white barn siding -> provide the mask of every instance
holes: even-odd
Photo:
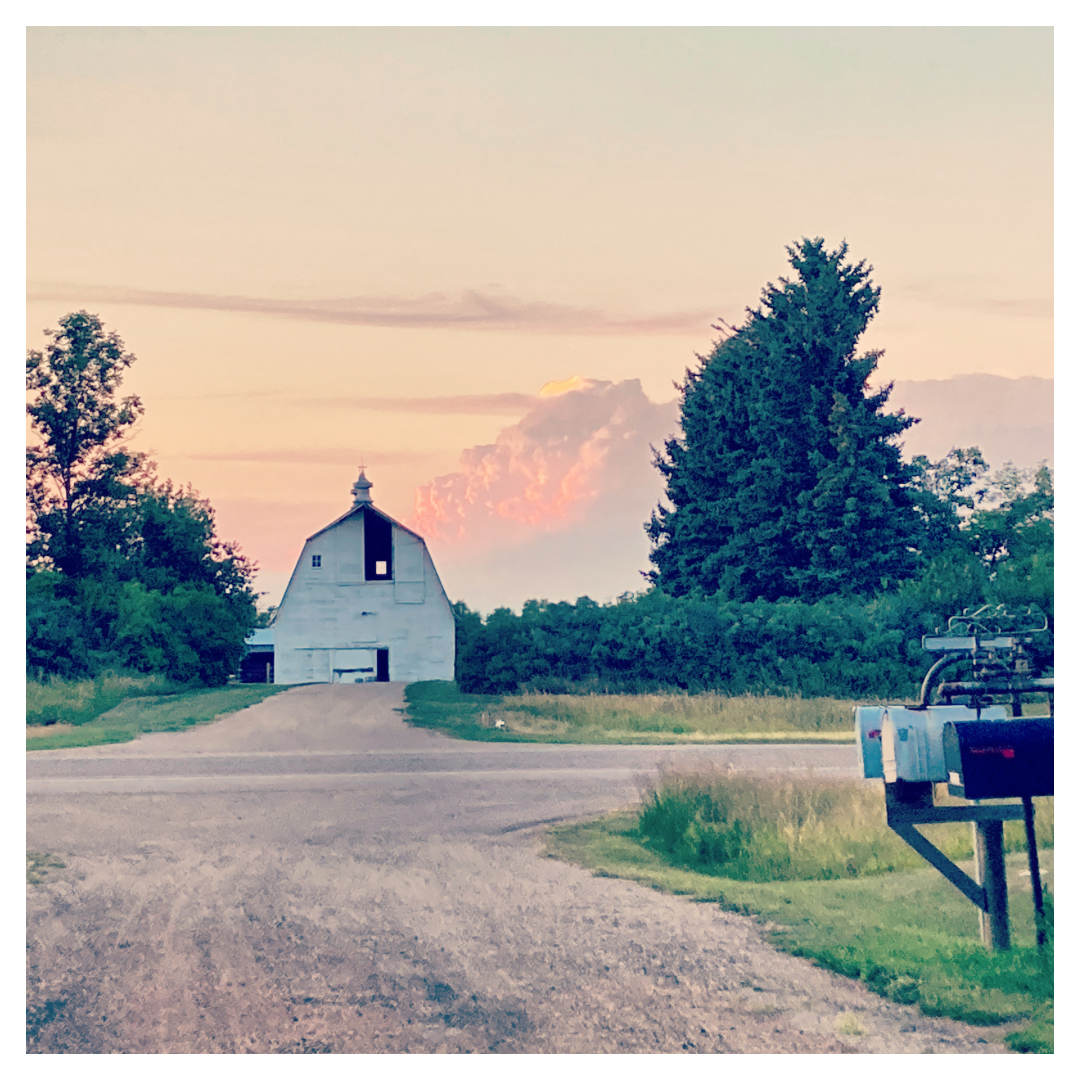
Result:
[[[378,649],[388,649],[390,681],[452,680],[454,676],[454,624],[453,613],[423,539],[380,513],[380,517],[392,522],[392,580],[365,581],[363,513],[378,513],[369,506],[359,507],[307,541],[274,621],[275,682],[283,684],[340,681],[366,681],[375,679]],[[322,565],[313,567],[312,556],[318,556]]]

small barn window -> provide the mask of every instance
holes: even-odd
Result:
[[[312,562],[311,564],[313,568],[321,568],[321,555],[316,554],[312,556]]]

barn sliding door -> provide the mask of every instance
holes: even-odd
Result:
[[[351,683],[375,681],[377,674],[377,649],[334,649],[333,654],[333,682],[342,683]]]

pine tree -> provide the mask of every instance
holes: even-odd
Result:
[[[866,390],[881,353],[856,354],[857,342],[878,309],[880,290],[871,284],[869,265],[847,263],[847,244],[830,253],[820,238],[787,248],[796,277],[765,286],[761,304],[740,328],[721,340],[682,383],[682,435],[668,440],[655,457],[671,507],[659,506],[645,529],[653,542],[651,581],[674,596],[696,591],[740,600],[796,598],[811,600],[838,593],[865,594],[910,574],[915,568],[921,527],[912,496],[913,472],[902,460],[896,438],[916,421],[903,415],[882,412],[892,389]]]

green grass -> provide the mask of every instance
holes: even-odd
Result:
[[[175,693],[182,689],[161,676],[137,676],[119,675],[109,672],[92,679],[72,680],[52,678],[45,682],[26,680],[26,723],[30,726],[51,726],[57,724],[82,725],[93,721],[131,696],[153,696]]]
[[[743,841],[718,860],[722,845],[695,847],[687,842],[694,828],[661,827],[647,797],[639,808],[594,821],[556,826],[548,831],[548,853],[606,876],[620,877],[762,918],[775,945],[842,974],[860,979],[876,992],[897,1001],[919,1005],[924,1012],[980,1024],[1026,1021],[1026,1025],[1006,1040],[1016,1051],[1053,1052],[1053,980],[1052,891],[1046,892],[1052,937],[1042,953],[1034,948],[1034,921],[1025,855],[1017,851],[1007,859],[1013,950],[1002,954],[989,953],[979,942],[977,909],[884,826],[881,790],[867,785],[815,785],[799,794],[786,785],[735,777],[666,778],[657,786],[672,800],[680,789],[728,784],[735,806],[748,799],[754,805],[713,815],[717,822],[742,823]],[[927,833],[957,860],[970,855],[970,825],[928,827]],[[1052,845],[1052,800],[1039,800],[1040,840]],[[1009,847],[1022,847],[1020,836],[1010,833]],[[1042,857],[1052,868],[1052,851]],[[754,852],[764,865],[754,867]]]
[[[453,682],[419,682],[406,687],[406,719],[415,726],[438,730],[458,738],[475,741],[594,744],[760,743],[771,742],[854,743],[852,702],[828,698],[771,697],[746,695],[732,697],[711,693],[692,695],[671,693],[634,695],[525,693],[520,695],[485,695],[461,693]]]
[[[144,733],[179,731],[195,725],[208,723],[257,703],[290,687],[258,684],[245,684],[220,688],[192,690],[161,696],[140,696],[127,698],[106,712],[72,730],[27,739],[27,751],[89,746],[130,741]]]
[[[43,883],[47,878],[50,871],[65,868],[66,864],[53,854],[40,852],[26,852],[26,882],[30,885],[38,885]]]

